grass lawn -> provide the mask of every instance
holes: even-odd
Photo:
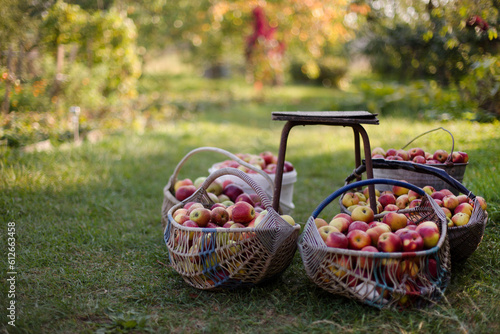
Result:
[[[2,245],[1,274],[1,331],[8,333],[145,333],[149,332],[174,333],[325,333],[329,332],[378,333],[490,333],[500,332],[500,194],[500,128],[498,124],[481,124],[465,122],[429,122],[380,114],[380,125],[366,125],[372,146],[402,148],[413,136],[442,125],[454,134],[456,149],[469,152],[470,162],[465,175],[465,187],[488,200],[490,217],[481,246],[467,261],[452,268],[452,279],[443,300],[432,309],[400,311],[374,309],[342,297],[333,296],[318,288],[307,278],[297,251],[291,266],[278,279],[255,287],[232,291],[212,292],[200,291],[190,287],[169,266],[161,228],[160,215],[164,187],[179,160],[189,151],[200,146],[215,146],[231,151],[256,153],[266,150],[277,152],[283,123],[271,121],[271,112],[278,110],[329,110],[348,94],[323,88],[294,86],[270,89],[257,99],[250,87],[238,82],[208,81],[182,76],[157,76],[144,83],[143,90],[165,88],[164,94],[174,103],[184,106],[188,111],[174,121],[154,123],[143,132],[125,131],[108,135],[101,142],[76,146],[62,146],[53,151],[29,153],[5,150],[0,160],[0,208]],[[353,136],[351,128],[311,126],[292,128],[286,158],[294,164],[298,172],[298,179],[294,187],[295,219],[302,224],[323,199],[341,186],[354,167]],[[207,176],[208,166],[225,158],[216,154],[204,153],[193,157],[181,172],[181,177]],[[7,232],[9,222],[15,222],[15,299],[7,298],[8,285]],[[418,144],[430,150],[451,148],[450,138],[442,131],[420,138]],[[7,309],[9,299],[16,302],[16,327],[8,326]]]

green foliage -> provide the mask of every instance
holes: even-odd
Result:
[[[311,82],[329,87],[338,88],[340,80],[344,78],[348,71],[348,62],[345,58],[329,56],[327,56],[315,62],[310,62],[303,64],[304,63],[295,62],[290,65],[290,74],[293,81],[298,82]]]
[[[493,74],[486,78],[481,78],[481,67],[485,64],[492,64],[491,57],[498,55],[499,47],[497,29],[500,19],[497,0],[472,1],[468,0],[461,0],[448,3],[430,1],[426,4],[420,1],[398,1],[381,8],[379,1],[366,1],[373,7],[360,31],[368,42],[363,52],[370,57],[375,71],[387,77],[400,80],[431,79],[437,82],[442,87],[458,85],[462,90],[460,94],[464,104],[478,106],[490,114],[498,115],[499,101],[494,97],[499,78]],[[494,67],[488,65],[488,71],[494,71]]]
[[[486,56],[481,58],[472,65],[471,70],[471,74],[463,79],[460,83],[460,86],[464,91],[470,101],[476,101],[479,106],[485,111],[484,120],[490,119],[493,117],[500,117],[500,58],[497,56]]]
[[[445,89],[441,88],[435,81],[413,81],[403,84],[396,82],[377,80],[360,80],[355,82],[356,89],[360,92],[357,108],[365,109],[382,115],[401,116],[410,118],[448,120],[449,119],[472,119],[476,117],[477,107],[474,103],[468,102],[464,102],[458,90],[449,88]],[[341,110],[348,110],[350,106],[345,102],[338,108]]]

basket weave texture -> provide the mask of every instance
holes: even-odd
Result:
[[[242,165],[258,173],[264,177],[267,182],[271,185],[270,189],[274,189],[274,183],[268,174],[248,163],[242,160],[235,155],[225,150],[215,147],[199,147],[187,153],[177,165],[163,190],[164,196],[162,207],[162,226],[164,229],[167,223],[166,218],[169,210],[175,205],[181,203],[175,196],[174,186],[178,178],[179,173],[188,160],[192,158],[193,156],[203,152],[215,152],[226,156],[236,161]]]
[[[446,225],[446,218],[435,202],[430,196],[426,195],[419,206],[406,212],[409,219],[417,225],[428,220],[436,222],[440,230],[440,238],[437,246],[430,249],[416,252],[378,253],[328,247],[323,241],[316,227],[314,220],[323,209],[327,205],[340,194],[355,187],[375,182],[399,182],[394,180],[372,179],[354,183],[340,189],[321,204],[309,219],[299,240],[299,250],[308,276],[316,285],[333,294],[347,297],[378,308],[420,308],[434,304],[442,298],[451,278],[451,263]]]
[[[290,264],[297,248],[297,241],[300,230],[300,225],[292,226],[281,217],[272,207],[271,202],[259,185],[244,173],[234,168],[224,168],[210,174],[202,186],[190,197],[184,201],[172,207],[165,218],[168,222],[164,232],[164,237],[172,266],[188,284],[198,289],[211,290],[226,288],[232,288],[257,284],[281,274]],[[254,228],[193,228],[180,225],[173,218],[172,214],[186,203],[192,201],[201,203],[208,208],[214,204],[207,195],[206,189],[211,182],[222,175],[234,175],[248,183],[261,199],[267,214],[258,226]]]
[[[488,212],[482,209],[475,195],[470,191],[460,182],[451,176],[445,171],[431,166],[416,164],[404,161],[390,161],[376,159],[372,160],[373,166],[381,170],[385,170],[389,173],[396,171],[403,175],[407,172],[422,175],[422,178],[429,176],[439,180],[450,188],[455,189],[459,192],[466,195],[469,199],[473,200],[474,209],[467,225],[448,227],[448,237],[450,245],[450,251],[453,262],[463,262],[473,254],[478,248],[483,238],[488,219]],[[363,164],[352,174],[346,178],[346,183],[352,181],[366,171],[366,165]],[[342,212],[350,213],[349,212],[340,202]]]

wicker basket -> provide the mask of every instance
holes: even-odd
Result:
[[[484,234],[488,218],[488,213],[482,209],[475,195],[470,191],[460,182],[441,169],[435,168],[429,165],[415,164],[404,161],[389,161],[381,159],[372,159],[373,167],[382,170],[386,170],[388,174],[398,170],[402,173],[410,172],[421,175],[423,180],[426,176],[430,176],[443,182],[448,188],[452,188],[468,196],[474,203],[474,208],[468,224],[461,226],[448,227],[448,235],[450,246],[450,250],[453,262],[460,261],[464,261],[473,254],[479,246]],[[366,171],[366,165],[363,164],[352,174],[346,178],[346,184],[357,178]],[[344,213],[348,211],[341,203],[341,209]]]
[[[168,222],[164,232],[164,239],[166,243],[172,267],[178,272],[189,285],[199,289],[209,289],[232,288],[257,284],[281,274],[290,264],[296,251],[300,225],[292,226],[282,218],[272,207],[271,201],[258,185],[246,174],[235,168],[224,168],[210,174],[202,186],[190,197],[184,201],[172,207],[165,218]],[[212,181],[223,175],[234,175],[247,182],[261,198],[267,214],[258,226],[254,228],[191,228],[180,225],[173,218],[173,213],[190,201],[202,203],[206,207],[213,205],[205,190]]]
[[[177,180],[177,178],[181,169],[190,158],[195,155],[202,152],[215,152],[226,156],[236,161],[242,165],[260,174],[270,185],[270,189],[274,190],[274,183],[268,174],[252,165],[242,160],[235,155],[225,150],[214,147],[200,147],[191,151],[183,157],[176,167],[168,182],[163,190],[164,196],[162,207],[162,226],[164,230],[167,223],[166,216],[167,218],[167,213],[172,207],[180,202],[175,196],[174,186]]]
[[[299,250],[308,276],[316,285],[333,294],[347,297],[378,308],[393,308],[400,309],[413,307],[420,308],[434,304],[439,301],[442,297],[451,277],[451,262],[447,237],[446,218],[433,199],[419,188],[401,181],[382,179],[371,179],[357,182],[347,185],[334,192],[319,205],[309,219],[299,240]],[[417,224],[429,220],[436,222],[440,229],[440,238],[437,246],[426,250],[415,252],[402,252],[392,253],[359,251],[327,247],[319,234],[314,221],[325,207],[336,198],[345,192],[355,188],[372,184],[392,184],[404,186],[424,195],[424,199],[419,207],[407,211],[408,218]]]
[[[373,172],[374,178],[384,178],[389,179],[402,180],[417,186],[422,187],[429,185],[433,186],[435,189],[440,190],[449,186],[446,182],[439,178],[428,174],[416,173],[412,171],[396,170],[389,170],[376,168],[374,167]],[[466,169],[468,163],[453,163],[451,159],[454,151],[454,138],[451,132],[441,126],[440,128],[433,129],[419,135],[406,144],[403,148],[404,149],[410,144],[418,138],[431,132],[439,130],[442,130],[448,133],[451,137],[452,143],[451,150],[447,159],[443,164],[426,164],[429,166],[444,170],[448,174],[460,182],[463,181]],[[458,189],[453,188],[449,188],[453,193],[458,194]],[[389,190],[382,186],[380,190]]]

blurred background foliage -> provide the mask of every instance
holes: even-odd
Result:
[[[194,103],[164,98],[169,85],[179,81],[179,75],[167,78],[147,71],[151,64],[174,55],[193,70],[187,74],[205,80],[224,80],[253,87],[255,97],[262,98],[266,86],[315,85],[346,93],[345,98],[331,103],[329,107],[341,110],[361,109],[386,115],[441,119],[464,119],[491,122],[500,118],[500,66],[498,33],[500,0],[283,0],[176,0],[151,0],[138,2],[129,0],[0,0],[0,81],[0,103],[2,108],[0,140],[6,145],[17,146],[33,141],[50,138],[54,130],[56,139],[65,140],[71,127],[67,119],[69,106],[80,105],[84,127],[91,128],[132,125],[155,109],[165,120],[189,110]],[[172,73],[179,64],[173,61],[163,65]],[[164,80],[164,91],[158,88],[157,80]]]

